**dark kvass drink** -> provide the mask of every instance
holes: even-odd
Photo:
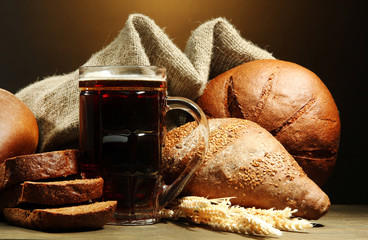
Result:
[[[114,217],[119,219],[119,213],[124,214],[123,218],[131,220],[138,220],[135,212],[144,213],[141,218],[148,218],[156,215],[157,199],[158,183],[160,182],[159,167],[161,160],[161,152],[163,137],[163,118],[165,109],[166,89],[166,81],[155,80],[113,79],[105,80],[91,79],[79,81],[80,92],[80,134],[81,170],[86,178],[103,177],[104,183],[103,200],[118,200],[118,206]]]

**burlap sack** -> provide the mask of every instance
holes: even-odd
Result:
[[[226,19],[218,18],[207,22],[198,27],[192,34],[187,43],[184,53],[176,47],[163,30],[158,27],[152,19],[140,14],[131,14],[128,19],[125,26],[113,42],[103,49],[93,55],[84,65],[88,66],[109,65],[149,65],[162,66],[167,69],[168,89],[169,95],[186,97],[193,100],[200,96],[208,80],[221,73],[242,63],[258,59],[274,58],[271,54],[266,51],[243,39],[232,25]],[[16,96],[26,103],[33,112],[39,124],[40,136],[38,151],[42,152],[78,146],[79,103],[78,70],[68,74],[49,77],[41,81],[36,82],[18,92]]]

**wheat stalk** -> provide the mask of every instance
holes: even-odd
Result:
[[[205,224],[217,230],[246,234],[265,236],[281,236],[281,230],[286,231],[301,231],[314,226],[309,221],[297,218],[293,218],[293,214],[298,210],[293,210],[287,207],[283,210],[267,209],[245,208],[238,206],[231,206],[230,198],[206,199],[208,198],[188,196],[178,199],[171,208],[162,209],[159,214],[161,218],[165,218],[175,220],[183,218],[198,224]]]

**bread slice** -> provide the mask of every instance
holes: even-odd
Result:
[[[6,189],[0,193],[0,214],[4,208],[17,206],[22,203],[30,203],[42,205],[59,205],[79,203],[98,198],[102,195],[104,182],[102,178],[98,178],[94,179],[81,179],[64,181],[44,182],[37,182],[27,181],[21,184]]]
[[[70,150],[66,150],[26,155],[6,159],[0,166],[0,190],[25,181],[31,181],[45,179],[64,177],[70,175],[76,174],[79,172],[78,159],[78,151],[71,148]]]
[[[64,230],[99,228],[103,227],[107,222],[111,220],[117,205],[117,201],[107,201],[103,202],[97,202],[90,204],[75,206],[58,208],[40,209],[4,208],[4,216],[7,222],[14,225],[34,229],[38,229],[46,231],[66,231]]]

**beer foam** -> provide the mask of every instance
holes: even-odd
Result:
[[[84,74],[84,76],[80,78],[80,81],[102,80],[131,80],[150,81],[162,81],[166,79],[166,77],[162,77],[155,75],[143,74],[114,74],[112,73],[108,70],[104,70],[102,71],[92,72]]]

